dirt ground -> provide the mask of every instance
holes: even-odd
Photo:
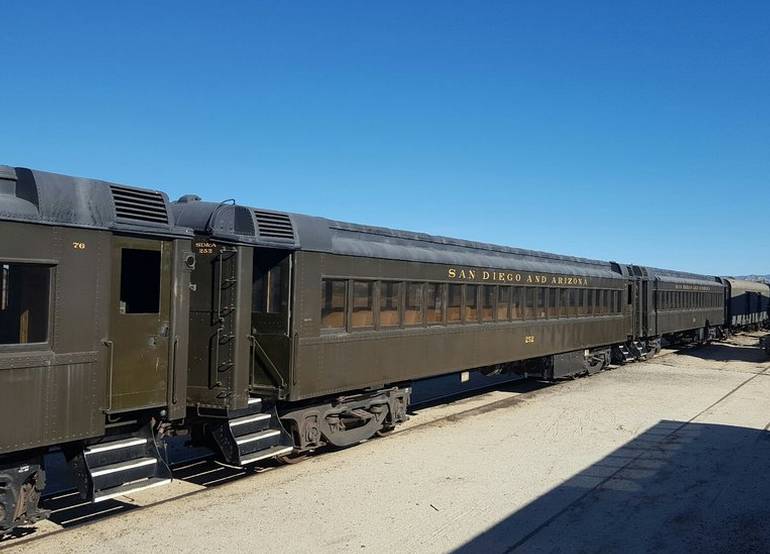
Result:
[[[25,536],[0,545],[16,552],[339,552],[770,552],[770,476],[767,471],[770,449],[770,359],[757,346],[756,336],[748,335],[700,348],[665,353],[649,362],[631,364],[586,378],[548,386],[520,383],[458,401],[418,410],[400,432],[347,449],[318,455],[298,465],[267,468],[256,474],[230,470],[205,462],[191,463],[168,490],[138,493],[104,508],[117,516],[100,518],[63,498],[53,518]]]

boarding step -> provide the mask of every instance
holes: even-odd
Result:
[[[643,360],[647,358],[648,353],[647,349],[645,345],[642,341],[631,341],[629,350],[634,354],[636,358]]]
[[[223,422],[219,422],[211,425],[211,435],[225,463],[241,466],[289,453],[293,450],[293,439],[283,428],[279,420],[274,405],[270,402],[258,399],[250,401],[248,413],[238,412],[238,417],[233,417]]]
[[[162,457],[155,441],[153,430],[149,423],[136,429],[130,434],[108,437],[98,443],[85,446],[71,462],[81,493],[86,499],[97,502],[152,487],[160,486],[171,482],[171,472],[166,462]]]
[[[626,344],[621,344],[613,347],[612,350],[612,354],[613,362],[623,364],[632,362],[636,360],[637,358],[631,350],[630,350]]]
[[[274,458],[280,456],[285,456],[290,454],[294,451],[294,446],[275,446],[242,458],[239,465],[247,465],[268,459]]]

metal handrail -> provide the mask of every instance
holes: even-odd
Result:
[[[268,368],[272,373],[271,377],[278,386],[282,389],[286,388],[286,383],[281,373],[276,367],[257,339],[255,335],[249,335],[249,339],[254,347],[254,351],[260,353],[263,360]]]
[[[114,361],[114,341],[107,339],[103,340],[104,345],[109,348],[110,355],[109,358],[108,383],[108,406],[106,410],[109,413],[112,409],[113,383]]]

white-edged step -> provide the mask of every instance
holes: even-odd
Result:
[[[93,502],[96,503],[148,489],[171,484],[172,480],[168,478],[156,477],[143,480],[98,492],[95,494]]]
[[[267,429],[269,430],[262,431],[255,433],[238,437],[236,439],[236,444],[240,446],[241,445],[250,443],[272,437],[280,435],[280,431],[273,429]]]
[[[241,466],[282,455],[288,455],[294,450],[294,446],[282,446],[274,446],[270,448],[256,452],[253,454],[241,458],[240,463]]]
[[[255,423],[261,421],[270,420],[271,415],[267,413],[258,413],[260,414],[249,415],[234,419],[229,421],[230,428],[236,427],[251,423]]]

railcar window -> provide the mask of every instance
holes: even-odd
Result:
[[[374,297],[374,282],[354,281],[353,286],[352,311],[351,320],[351,327],[356,328],[374,327],[374,311],[373,307]]]
[[[569,317],[575,317],[577,314],[577,289],[568,289],[569,295],[569,302],[568,313]]]
[[[530,319],[535,317],[535,289],[530,287],[523,287],[524,299],[524,315],[525,319]]]
[[[586,314],[585,299],[585,293],[584,289],[577,289],[577,316],[583,316]]]
[[[536,318],[546,318],[546,301],[547,289],[542,287],[538,287],[534,289],[536,296]]]
[[[622,309],[621,292],[620,290],[616,290],[614,291],[615,303],[614,301],[615,309],[615,313],[622,313]]]
[[[426,285],[427,315],[427,320],[428,324],[441,324],[444,320],[444,285],[437,283],[429,283]]]
[[[156,314],[160,312],[161,274],[161,251],[150,250],[132,249],[122,249],[121,255],[120,314]]]
[[[252,274],[252,312],[282,313],[288,300],[288,293],[284,300],[283,287],[283,268],[285,261],[280,258],[284,255],[276,253],[272,255],[262,254],[254,256]]]
[[[627,288],[627,305],[631,305],[633,301],[633,285],[629,284]]]
[[[491,285],[483,285],[481,288],[481,317],[482,321],[493,321],[495,318],[495,301],[496,293],[495,286]]]
[[[594,311],[594,289],[587,289],[586,291],[587,315],[593,315]]]
[[[478,322],[478,285],[465,285],[465,307],[464,320],[467,322]]]
[[[380,283],[380,304],[379,319],[380,327],[395,327],[400,325],[401,313],[401,282],[394,282],[384,281]]]
[[[558,289],[552,288],[548,290],[548,303],[547,316],[550,318],[556,318],[559,316],[558,307]]]
[[[423,321],[423,284],[411,282],[406,285],[404,325],[420,325]]]
[[[608,314],[609,312],[609,290],[604,289],[600,292],[602,292],[602,314]]]
[[[48,337],[50,282],[51,270],[49,266],[4,263],[0,263],[0,345],[39,343],[46,342]]]
[[[345,319],[347,300],[347,282],[343,280],[336,280],[322,279],[321,318],[321,327],[324,329],[345,329]]]
[[[497,319],[501,321],[507,320],[509,317],[509,312],[510,296],[511,288],[506,286],[498,286],[497,313]]]
[[[522,297],[524,288],[518,287],[512,287],[511,292],[512,299],[511,300],[511,319],[514,320],[522,319],[523,315],[523,301]]]
[[[456,284],[448,284],[447,307],[447,322],[457,322],[461,321],[462,290],[462,285]]]
[[[568,314],[569,296],[567,288],[560,288],[559,291],[559,313],[561,317],[566,317]]]

